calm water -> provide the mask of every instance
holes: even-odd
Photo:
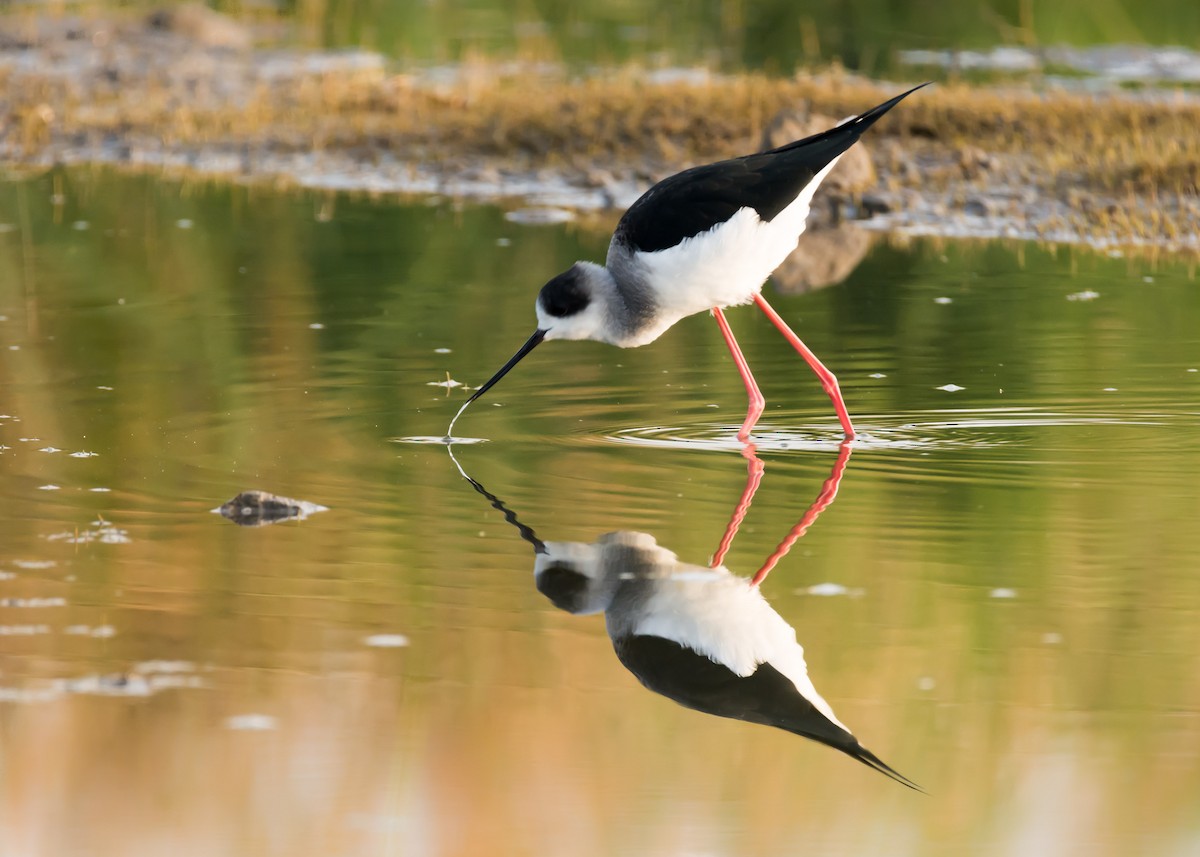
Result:
[[[535,289],[574,259],[603,256],[609,226],[520,226],[495,208],[305,195],[71,173],[0,184],[0,854],[410,855],[1193,854],[1200,850],[1200,296],[1191,266],[1018,245],[878,241],[846,283],[803,296],[767,295],[838,374],[862,437],[839,459],[837,421],[810,373],[758,312],[740,308],[729,316],[770,402],[757,440],[763,479],[724,563],[748,578],[785,539],[842,464],[837,496],[762,583],[763,596],[803,643],[813,684],[868,749],[930,792],[921,796],[831,749],[775,729],[697,714],[648,691],[616,660],[602,618],[561,612],[534,587],[532,543],[459,474],[445,447],[400,440],[442,434],[465,393],[437,382],[482,383],[532,331]],[[455,433],[488,441],[454,448],[463,469],[541,540],[594,545],[604,533],[670,550],[690,568],[707,566],[746,487],[748,467],[732,438],[744,414],[744,391],[710,319],[693,317],[652,346],[627,352],[589,343],[546,344],[464,416]],[[210,511],[245,489],[260,489],[329,507],[301,522],[240,528]]]

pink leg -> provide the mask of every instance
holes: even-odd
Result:
[[[816,356],[789,327],[786,323],[761,295],[755,295],[754,301],[790,343],[801,355],[817,375],[823,388],[831,400],[847,439],[852,439],[856,436],[836,378],[819,360]]]
[[[746,444],[741,453],[748,461],[747,481],[745,486],[718,547],[711,560],[710,567],[715,568],[722,563],[750,507],[751,503],[763,477],[764,465],[757,455],[753,444]]]
[[[718,324],[743,381],[748,395],[748,411],[744,422],[737,436],[743,442],[748,441],[751,430],[760,417],[765,407],[765,400],[720,308],[714,306],[712,313]]]
[[[832,472],[823,485],[817,497],[802,517],[767,559],[751,580],[751,586],[758,586],[776,565],[788,552],[796,541],[801,538],[819,516],[836,498],[839,486],[851,453],[852,444],[845,440],[841,445]]]

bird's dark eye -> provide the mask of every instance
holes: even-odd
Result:
[[[575,315],[582,311],[589,304],[590,296],[578,272],[573,268],[548,281],[541,290],[538,300],[541,307],[547,314],[559,318]]]

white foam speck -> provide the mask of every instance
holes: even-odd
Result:
[[[31,609],[40,609],[66,606],[66,599],[59,597],[45,597],[19,598],[16,597],[12,598],[0,598],[0,607]]]
[[[817,584],[798,590],[798,594],[804,594],[823,597],[845,596],[852,597],[859,597],[864,594],[864,590],[860,588],[852,588],[833,582],[825,582]]]
[[[46,634],[50,634],[50,628],[46,625],[0,625],[0,636],[33,636]]]
[[[275,729],[277,725],[277,719],[267,714],[249,713],[229,717],[223,722],[227,729],[239,731],[269,731]]]
[[[63,630],[64,634],[76,636],[83,636],[95,638],[110,638],[116,635],[116,629],[109,625],[90,626],[83,624],[67,626]]]
[[[363,641],[365,645],[373,647],[384,648],[399,648],[409,646],[409,638],[401,634],[376,634],[366,637]]]

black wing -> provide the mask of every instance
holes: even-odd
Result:
[[[650,252],[667,249],[730,219],[736,212],[746,207],[752,207],[763,221],[770,221],[794,200],[819,171],[852,146],[870,126],[918,86],[833,129],[765,152],[692,168],[667,178],[655,185],[634,203],[619,222],[614,237],[618,242],[634,250]]]
[[[763,663],[751,676],[741,677],[726,667],[672,640],[651,635],[634,635],[613,640],[618,660],[647,688],[689,708],[718,716],[776,727],[830,746],[914,789],[920,789],[862,746],[854,736],[833,722],[802,696],[790,680],[771,665]]]

